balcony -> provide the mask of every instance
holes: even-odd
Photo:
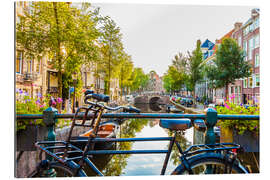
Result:
[[[35,73],[25,73],[23,76],[24,81],[33,81],[37,80],[37,74]]]

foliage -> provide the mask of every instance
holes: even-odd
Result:
[[[169,66],[169,68],[163,77],[164,87],[167,92],[176,91],[180,90],[185,83],[187,78],[187,71],[186,67],[187,59],[182,53],[177,54],[172,61],[172,65]]]
[[[259,121],[257,120],[219,120],[217,124],[217,125],[222,127],[236,129],[240,135],[244,133],[246,131],[252,131],[258,134],[259,132]],[[256,106],[248,106],[238,105],[233,103],[229,103],[227,100],[225,104],[224,103],[224,107],[222,106],[217,106],[217,110],[218,114],[226,114],[253,115],[259,115],[260,113],[260,108]]]
[[[220,45],[217,51],[216,56],[216,60],[214,60],[214,65],[209,65],[207,68],[207,76],[212,83],[213,88],[219,88],[226,87],[226,99],[228,96],[228,92],[227,88],[228,84],[233,83],[234,83],[236,79],[244,78],[245,77],[249,77],[251,74],[250,69],[251,71],[251,66],[248,62],[244,60],[244,53],[238,45],[236,41],[233,39],[229,38],[225,38]]]
[[[48,108],[49,106],[49,101],[52,100],[52,104],[55,106],[56,106],[62,103],[62,99],[60,98],[55,99],[57,100],[52,99],[51,95],[48,94],[46,97],[42,97],[41,94],[38,94],[38,96],[34,98],[31,98],[28,93],[24,92],[21,90],[17,89],[16,92],[16,114],[42,114],[44,110]],[[41,119],[36,119],[34,120],[16,120],[16,129],[17,131],[25,129],[29,125],[44,125],[43,120]]]
[[[130,89],[131,87],[131,91],[135,91],[140,90],[146,88],[147,84],[149,80],[149,78],[147,74],[145,74],[142,68],[134,68],[132,73],[131,75],[131,79],[133,80]]]
[[[120,62],[121,56],[123,53],[122,35],[120,32],[120,28],[116,25],[115,21],[110,18],[111,17],[105,16],[107,17],[101,17],[99,31],[101,35],[99,38],[99,42],[101,43],[101,48],[102,59],[99,66],[101,66],[104,71],[105,75],[105,92],[106,94],[110,94],[110,82],[112,77],[116,77],[117,75],[118,66]]]
[[[42,114],[43,111],[48,107],[48,103],[47,99],[43,99],[41,96],[36,98],[30,98],[29,94],[25,92],[24,94],[22,90],[17,90],[16,95],[16,114]],[[36,120],[17,120],[16,123],[16,128],[17,132],[19,130],[25,129],[27,125],[43,125],[42,120],[40,119]]]
[[[131,56],[127,55],[128,54],[124,53],[120,60],[119,66],[119,70],[118,74],[120,87],[121,91],[121,96],[123,96],[123,89],[126,88],[130,87],[133,81],[131,78],[132,74],[133,64],[131,60]]]
[[[186,83],[187,81],[186,85],[192,92],[193,90],[193,97],[195,97],[194,93],[196,83],[200,82],[203,78],[203,68],[202,64],[203,60],[203,55],[201,49],[201,42],[199,39],[196,44],[196,48],[189,56],[187,63],[187,68],[189,69],[189,73]]]
[[[57,70],[59,90],[58,96],[62,98],[62,72],[70,73],[77,72],[78,74],[82,63],[88,64],[91,61],[96,61],[98,57],[98,49],[94,42],[97,39],[99,34],[96,28],[97,18],[95,18],[98,12],[89,10],[91,4],[83,3],[80,9],[65,2],[33,2],[29,12],[27,11],[24,12],[25,16],[21,16],[19,21],[16,25],[16,39],[17,47],[24,49],[24,56],[27,58],[34,58],[46,57],[50,60],[49,65]]]

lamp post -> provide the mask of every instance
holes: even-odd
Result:
[[[74,89],[73,102],[73,107],[72,112],[75,113],[75,102],[76,98],[75,100],[76,90],[77,78],[77,74],[75,71],[72,75]]]

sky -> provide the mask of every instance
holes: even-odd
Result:
[[[165,73],[171,63],[174,56],[179,52],[186,53],[195,49],[196,45],[196,40],[200,39],[202,42],[208,39],[214,43],[216,39],[220,38],[228,32],[233,29],[235,22],[241,22],[245,23],[250,17],[252,11],[250,10],[256,6],[220,6],[167,4],[135,4],[113,3],[93,3],[92,6],[100,7],[100,11],[102,15],[111,17],[120,28],[123,35],[123,42],[126,52],[132,57],[135,67],[142,67],[145,73],[154,70],[161,76]]]

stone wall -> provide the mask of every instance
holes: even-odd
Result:
[[[18,162],[16,162],[19,152],[17,151],[15,155],[15,177],[20,178],[24,178],[32,172],[35,168],[40,160],[39,159],[39,155],[40,151],[24,151],[21,157]],[[56,130],[56,140],[66,140],[67,137],[70,129],[70,127],[64,127],[64,128]],[[83,127],[75,127],[73,131],[72,136],[75,136],[80,134],[83,132],[87,131],[89,128]]]

